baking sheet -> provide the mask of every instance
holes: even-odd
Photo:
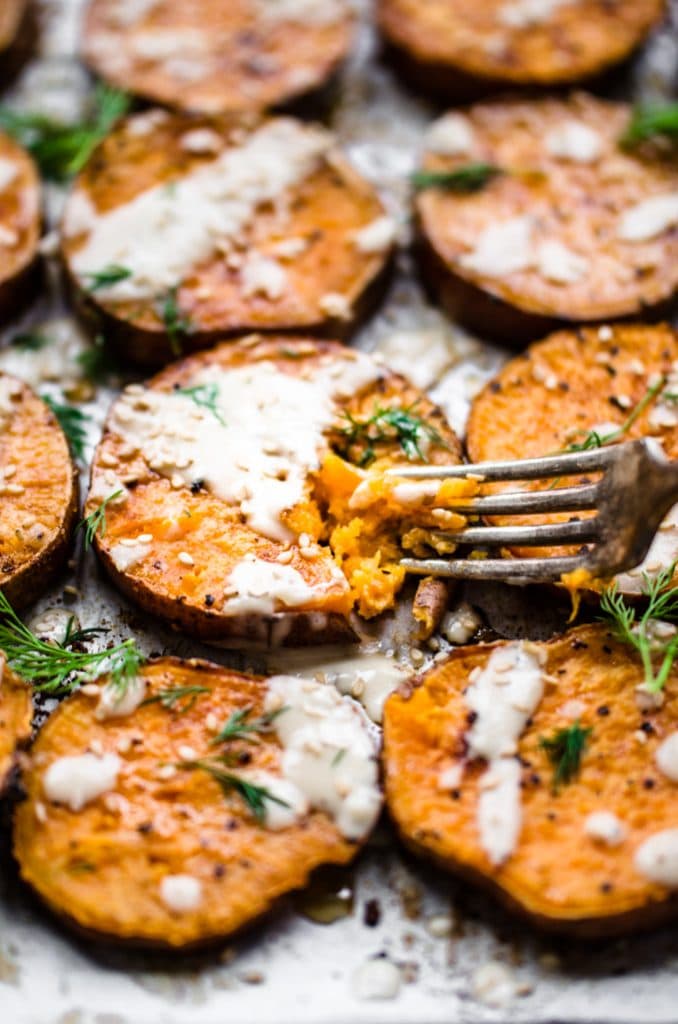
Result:
[[[43,912],[18,881],[7,849],[0,850],[0,1024],[343,1024],[439,1024],[459,1021],[668,1023],[678,1019],[678,936],[670,929],[645,937],[590,946],[537,937],[475,892],[400,853],[388,825],[382,825],[353,870],[341,879],[345,895],[352,895],[353,912],[326,926],[303,917],[295,900],[245,938],[204,956],[162,957],[96,947],[76,941]],[[373,31],[363,27],[330,122],[359,169],[376,184],[408,240],[407,179],[415,165],[423,131],[436,109],[399,86],[390,70],[379,63]],[[451,366],[433,392],[457,429],[462,431],[470,398],[507,355],[468,336],[426,303],[404,251],[387,302],[354,343],[370,351],[397,335],[404,351],[423,334]],[[135,633],[144,652],[202,655],[239,667],[263,668],[261,657],[206,649],[168,631],[128,606],[106,583],[90,553],[31,611],[32,615],[75,613],[83,626],[108,626],[114,639]],[[76,119],[81,112],[88,79],[75,60],[81,0],[43,0],[41,52],[9,96],[16,105]],[[55,273],[43,296],[22,320],[0,333],[0,339],[49,321],[58,356],[50,369],[36,355],[0,352],[0,366],[25,376],[42,391],[88,398],[74,372],[74,357],[82,343],[64,308]],[[487,623],[501,635],[545,637],[564,624],[564,609],[556,605],[545,611],[543,598],[523,589],[473,586],[461,594],[482,609]],[[674,95],[678,65],[677,4],[672,23],[656,35],[631,70],[611,83],[611,90],[625,96]],[[359,999],[357,981],[373,957],[398,967],[399,988],[386,999]],[[90,445],[94,443],[115,388],[103,387],[82,406],[92,417]],[[389,624],[381,644],[405,660],[409,652],[398,621]],[[54,224],[62,198],[59,188],[49,188],[47,198],[49,220]],[[50,711],[51,701],[41,702],[41,715]]]

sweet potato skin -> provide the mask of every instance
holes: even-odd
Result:
[[[15,235],[16,241],[13,246],[0,245],[0,317],[9,318],[22,308],[31,297],[39,281],[38,244],[41,226],[40,205],[40,184],[37,170],[30,156],[13,140],[0,132],[0,160],[9,161],[16,167],[16,177],[0,193],[0,227]]]
[[[674,190],[678,183],[674,166],[656,151],[637,156],[620,150],[618,143],[630,116],[630,107],[578,93],[566,99],[512,100],[474,105],[466,112],[475,137],[471,153],[450,158],[427,153],[422,164],[428,170],[450,170],[478,160],[517,170],[500,176],[474,195],[457,195],[434,187],[420,191],[415,201],[418,255],[423,282],[440,304],[454,317],[481,334],[515,346],[540,337],[557,328],[580,323],[639,318],[653,320],[666,315],[674,305],[678,286],[676,233],[668,231],[644,243],[628,243],[616,236],[618,219],[631,207],[655,194]],[[540,210],[534,242],[557,240],[589,263],[586,273],[570,283],[555,283],[531,267],[493,278],[463,264],[481,231],[496,223]],[[600,139],[601,155],[589,164],[573,163],[554,157],[543,142],[554,127],[572,120],[584,122]],[[561,218],[563,203],[568,207],[567,218]]]
[[[244,251],[251,245],[264,254],[282,239],[306,239],[305,251],[284,262],[288,283],[284,294],[275,300],[262,295],[245,296],[239,266],[228,267],[224,256],[218,253],[180,285],[176,298],[182,314],[190,322],[190,331],[171,343],[156,302],[99,300],[99,296],[85,292],[70,269],[70,259],[84,241],[84,235],[61,239],[67,282],[81,317],[92,331],[101,331],[124,358],[142,366],[159,367],[171,359],[253,330],[280,333],[306,332],[323,337],[347,338],[378,304],[390,275],[393,246],[380,253],[362,253],[352,244],[353,235],[383,215],[384,209],[374,190],[337,151],[332,151],[318,169],[289,195],[289,213],[281,235],[280,217],[274,209],[261,209],[245,231]],[[172,114],[154,124],[152,135],[134,135],[134,117],[122,122],[98,148],[74,184],[74,194],[87,196],[97,211],[104,212],[129,201],[144,190],[196,168],[215,155],[190,153],[181,147],[181,138],[190,131],[206,129],[224,138],[224,146],[237,146],[245,123],[232,119]],[[338,293],[346,298],[348,312],[341,316],[322,310],[323,297]]]
[[[487,384],[472,405],[467,431],[466,445],[471,461],[523,458],[546,455],[563,449],[573,442],[581,442],[590,430],[601,424],[621,425],[646,393],[653,374],[668,374],[678,355],[678,336],[670,326],[619,325],[559,332],[532,346],[523,354],[509,361],[495,379]],[[649,435],[660,437],[668,458],[678,458],[678,428],[653,429],[647,421],[652,409],[650,405],[623,436],[626,441]],[[512,524],[567,521],[571,515],[510,517]],[[514,549],[515,554],[549,556],[569,549]],[[496,516],[491,520],[499,525],[508,523],[508,517]],[[538,484],[525,484],[532,489],[540,489]],[[623,405],[615,401],[621,395]]]
[[[178,950],[213,943],[258,920],[286,893],[304,885],[311,871],[322,863],[347,864],[360,847],[344,839],[328,816],[317,811],[283,832],[260,828],[238,796],[225,796],[217,783],[204,772],[178,770],[169,778],[162,778],[161,765],[182,761],[181,748],[191,746],[200,757],[214,754],[205,718],[213,714],[221,726],[235,709],[250,707],[253,715],[262,714],[265,680],[235,673],[210,663],[166,658],[149,663],[142,669],[149,697],[169,687],[199,686],[208,688],[187,711],[170,711],[157,702],[140,707],[132,716],[96,721],[93,700],[78,692],[61,704],[45,724],[31,750],[23,777],[27,798],[16,810],[14,848],[22,876],[52,910],[78,929],[114,941]],[[58,757],[81,753],[98,740],[104,752],[114,752],[129,741],[113,798],[99,797],[77,813],[56,804],[45,805],[41,780],[48,765]],[[166,875],[187,873],[201,880],[203,893],[199,908],[180,914],[170,911],[160,899],[160,880]],[[238,744],[238,749],[251,755],[246,770],[278,771],[280,748],[274,736],[266,734],[257,745]],[[44,823],[35,816],[39,803],[47,810]]]
[[[3,474],[3,514],[0,526],[0,588],[13,606],[24,607],[36,599],[62,567],[67,557],[78,512],[78,475],[65,438],[52,412],[25,384],[6,375],[0,375],[2,386],[9,379],[12,390],[12,412],[1,438],[0,464]]]
[[[112,0],[91,0],[84,21],[83,57],[92,69],[110,82],[147,100],[181,110],[221,113],[260,110],[285,105],[320,89],[337,74],[350,49],[354,21],[349,10],[334,22],[324,24],[281,21],[272,26],[263,23],[252,0],[190,0],[179,5],[165,0],[127,26],[116,24]],[[154,28],[189,36],[209,25],[210,33],[204,58],[194,57],[184,62],[193,73],[189,81],[172,73],[171,60],[145,60],[134,52],[137,37],[152,34]]]
[[[501,867],[493,867],[478,842],[475,819],[483,762],[469,762],[457,791],[445,792],[436,787],[439,772],[464,759],[463,736],[468,727],[468,708],[462,696],[472,669],[485,664],[495,645],[460,648],[447,661],[387,700],[384,717],[384,768],[387,805],[405,843],[455,873],[491,890],[500,900],[540,928],[584,938],[621,934],[654,926],[677,915],[678,901],[666,888],[647,881],[633,867],[634,852],[649,835],[675,824],[675,785],[656,768],[653,755],[661,741],[675,729],[678,712],[678,673],[674,670],[667,685],[665,704],[653,713],[642,713],[636,705],[634,688],[642,681],[641,663],[613,638],[603,625],[581,627],[541,646],[548,656],[544,671],[549,680],[543,699],[518,744],[523,765],[522,832],[515,852]],[[593,728],[578,777],[554,795],[551,790],[552,769],[538,739],[572,722],[561,710],[572,699],[582,702],[581,726]],[[624,823],[627,838],[616,848],[595,842],[583,833],[585,817],[599,809],[614,812]]]
[[[7,666],[3,664],[0,682],[0,795],[2,794],[13,766],[17,748],[22,746],[30,740],[33,710],[31,692],[28,686],[13,673]]]
[[[241,522],[238,509],[203,491],[193,494],[188,487],[173,492],[170,482],[151,471],[140,455],[130,457],[119,438],[106,428],[94,458],[92,481],[112,467],[122,480],[134,482],[124,505],[108,505],[106,534],[95,538],[96,552],[116,585],[139,605],[199,639],[226,646],[299,646],[357,641],[358,637],[348,594],[333,587],[317,596],[310,608],[266,614],[228,615],[222,610],[224,582],[237,562],[251,552],[264,559],[275,559],[283,546],[260,535]],[[309,372],[319,360],[344,351],[337,342],[282,337],[270,338],[253,336],[236,345],[226,344],[178,362],[152,378],[148,386],[166,391],[186,384],[200,367],[213,363],[226,368],[271,359],[280,370],[293,376]],[[433,460],[460,461],[461,446],[440,412],[401,377],[384,370],[373,385],[347,404],[354,415],[362,415],[376,403],[391,398],[406,406],[419,399],[418,411],[434,424],[447,445],[432,451]],[[149,532],[155,536],[151,552],[143,562],[122,573],[109,554],[118,539]],[[296,550],[291,564],[311,586],[328,578],[335,567],[328,549],[323,548],[324,556],[308,562]],[[177,558],[181,551],[193,552],[195,566],[187,569]],[[88,498],[85,511],[91,513],[100,501]],[[177,516],[177,502],[184,514]]]
[[[488,0],[472,9],[464,0],[435,0],[424,5],[414,0],[379,0],[378,21],[385,39],[405,76],[421,89],[454,100],[467,100],[498,91],[508,85],[547,88],[594,78],[628,57],[666,12],[665,0],[626,0],[613,6],[597,0],[556,10],[545,24],[516,28],[502,26],[498,13],[505,0]],[[503,45],[492,45],[499,39]]]

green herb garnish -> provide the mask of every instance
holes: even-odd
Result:
[[[182,339],[193,331],[193,325],[188,315],[182,313],[178,304],[178,286],[174,286],[162,297],[158,301],[157,311],[166,329],[172,353],[176,355],[181,355],[183,350]]]
[[[480,162],[467,164],[452,170],[420,170],[415,172],[411,179],[413,187],[417,190],[437,188],[447,191],[463,194],[471,193],[482,190],[491,181],[505,172],[501,168],[493,164]]]
[[[284,807],[289,807],[288,803],[272,794],[266,787],[257,784],[229,770],[232,760],[226,755],[220,758],[180,762],[176,767],[186,770],[201,770],[206,772],[219,783],[225,795],[229,795],[233,792],[240,796],[259,824],[264,824],[266,810],[265,802],[269,801]]]
[[[678,142],[678,102],[664,104],[658,103],[640,105],[635,108],[630,121],[624,133],[621,137],[620,143],[623,148],[633,148],[650,139],[660,138],[668,140],[674,143]]]
[[[657,635],[656,624],[660,622],[678,624],[678,588],[671,585],[676,566],[676,562],[662,570],[653,578],[644,572],[643,577],[642,595],[647,599],[647,605],[642,615],[638,615],[636,607],[625,600],[615,583],[602,594],[600,605],[604,620],[611,624],[616,639],[638,651],[643,666],[645,686],[650,693],[657,693],[663,688],[678,654],[678,633],[670,630],[665,638]],[[654,665],[659,660],[659,669],[655,671]]]
[[[11,340],[10,344],[14,347],[24,351],[39,351],[46,347],[49,340],[46,336],[37,332],[26,332],[15,335]]]
[[[270,732],[272,724],[275,720],[286,708],[281,708],[275,711],[266,713],[254,719],[249,718],[252,711],[251,707],[233,711],[219,733],[210,742],[214,744],[236,740],[241,740],[252,743],[258,743],[258,734]]]
[[[592,727],[582,728],[578,721],[572,725],[555,731],[551,737],[541,737],[539,741],[540,748],[545,751],[548,758],[554,769],[552,788],[557,793],[562,785],[567,784],[574,780],[580,772],[582,757],[587,746],[592,732]]]
[[[217,404],[219,396],[219,388],[216,382],[211,383],[188,388],[177,388],[176,393],[188,397],[198,406],[207,409],[217,420],[221,425],[225,427],[226,423],[222,416]]]
[[[41,641],[18,617],[4,595],[0,592],[0,647],[5,653],[9,666],[39,691],[54,693],[71,691],[82,683],[90,682],[106,674],[110,675],[112,685],[123,692],[130,681],[136,677],[144,659],[134,640],[130,639],[100,652],[74,651],[73,646],[91,638],[95,630],[69,630],[61,643]]]
[[[421,445],[431,443],[448,447],[435,427],[422,417],[414,414],[418,401],[406,408],[394,407],[390,408],[378,407],[367,420],[359,420],[347,411],[342,414],[348,425],[340,428],[347,449],[357,443],[366,443],[366,448],[359,460],[359,466],[368,466],[376,457],[375,445],[381,442],[389,442],[398,441],[403,452],[409,461],[428,461]]]
[[[40,114],[22,113],[0,105],[0,128],[10,135],[30,152],[45,177],[62,182],[76,174],[83,168],[95,148],[109,132],[120,117],[126,113],[130,105],[129,97],[123,92],[100,83],[94,91],[91,117],[83,123],[72,125],[62,123]]]
[[[42,394],[41,398],[48,406],[56,418],[68,441],[73,453],[77,459],[83,460],[85,453],[85,445],[87,437],[85,425],[89,422],[90,417],[74,406],[64,403],[60,403],[46,394]]]
[[[96,536],[104,537],[106,533],[107,527],[106,514],[108,505],[124,493],[122,489],[118,489],[103,500],[99,506],[91,513],[80,521],[77,530],[83,529],[85,538],[84,542],[86,551],[91,546]]]
[[[561,451],[566,452],[579,452],[602,447],[620,440],[631,428],[665,386],[667,378],[663,376],[656,384],[648,389],[645,394],[618,429],[608,434],[601,434],[595,430],[589,431],[581,442],[572,443]]]
[[[195,685],[181,687],[167,688],[144,700],[141,706],[159,703],[168,710],[176,710],[180,713],[184,713],[192,709],[200,695],[211,692],[208,687]]]
[[[121,372],[119,366],[107,347],[103,335],[99,334],[95,338],[92,344],[76,356],[76,361],[86,378],[96,383],[106,380],[110,374]]]
[[[86,273],[82,275],[89,283],[86,290],[93,293],[99,290],[110,287],[133,276],[133,272],[129,268],[116,264],[110,264],[96,272]]]

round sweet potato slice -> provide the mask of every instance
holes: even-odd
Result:
[[[672,399],[678,355],[678,336],[670,326],[621,325],[556,333],[510,361],[474,400],[468,425],[467,448],[472,461],[524,458],[551,454],[591,440],[610,438],[609,444],[651,435],[660,441],[668,458],[678,458],[678,408]],[[678,517],[674,511],[667,517],[643,565],[618,579],[623,591],[639,592],[644,572],[654,575],[678,559]],[[589,514],[580,513],[545,516],[510,517],[512,523],[558,522]],[[514,553],[552,555],[566,551],[575,554],[575,549],[516,549]],[[525,483],[520,486],[535,490],[549,484]],[[504,525],[509,519],[497,516],[492,521]],[[568,478],[567,485],[578,483],[577,478]]]
[[[432,0],[424,5],[414,0],[379,0],[379,25],[403,72],[421,89],[454,99],[469,98],[510,85],[548,87],[581,81],[596,76],[628,57],[667,10],[664,0],[619,0],[611,4],[603,0],[584,0],[543,4],[543,14],[531,0],[488,0],[473,7],[463,0]]]
[[[320,89],[334,76],[349,52],[354,21],[349,5],[341,0],[318,4],[313,0],[294,0],[284,3],[270,3],[265,0],[179,0],[133,3],[122,0],[92,0],[86,13],[83,42],[83,58],[96,73],[118,87],[156,103],[179,109],[213,114],[240,111],[256,111],[280,106]]]
[[[46,723],[28,755],[22,779],[28,798],[16,808],[14,848],[22,875],[51,909],[80,931],[106,939],[178,949],[212,942],[238,931],[272,909],[283,895],[304,885],[316,866],[349,863],[359,850],[363,838],[347,838],[329,812],[291,805],[293,789],[286,791],[285,748],[273,730],[255,731],[270,688],[267,680],[238,674],[211,663],[166,658],[146,664],[135,684],[143,683],[144,703],[126,715],[99,718],[93,698],[80,691],[63,702]],[[243,796],[202,768],[175,767],[220,757],[227,750],[229,763],[221,763],[222,770],[259,785],[285,802],[275,805],[264,796],[265,814],[261,824]],[[253,730],[245,738],[215,745],[216,733],[237,714]],[[374,754],[370,754],[374,779],[372,819],[379,813]],[[366,741],[373,750],[361,712],[352,706]]]
[[[66,439],[50,409],[22,382],[5,374],[0,374],[0,487],[2,495],[2,515],[0,519],[0,588],[13,606],[24,606],[36,599],[63,565],[67,556],[78,511],[77,471],[70,454]]]
[[[580,627],[551,642],[531,646],[541,651],[544,692],[518,741],[520,824],[513,851],[500,864],[493,863],[480,840],[479,798],[491,785],[485,760],[466,760],[467,734],[474,721],[464,694],[500,645],[459,648],[449,659],[416,681],[409,692],[392,695],[386,702],[384,716],[384,765],[387,806],[406,844],[454,872],[492,891],[500,900],[541,928],[586,937],[616,934],[653,926],[678,914],[678,903],[670,886],[652,881],[643,867],[653,846],[643,847],[655,834],[675,829],[676,782],[657,767],[657,750],[675,732],[678,720],[678,673],[673,669],[661,705],[648,712],[641,710],[637,688],[644,678],[640,661],[614,640],[604,626]],[[585,731],[579,771],[554,790],[554,767],[541,741],[552,740],[560,729]]]
[[[8,136],[0,133],[0,317],[8,318],[23,306],[30,297],[37,282],[38,256],[38,245],[41,224],[40,203],[40,185],[37,171],[31,157]]]
[[[246,129],[227,121],[153,111],[124,120],[101,145],[74,185],[62,222],[63,252],[68,272],[89,314],[103,318],[106,333],[131,361],[156,365],[175,355],[208,345],[216,339],[249,330],[290,331],[303,328],[314,333],[349,333],[372,307],[384,282],[394,241],[394,228],[374,190],[335,148],[333,138],[324,129],[289,118],[275,118]]]
[[[116,584],[137,603],[195,636],[213,642],[295,646],[356,638],[349,621],[352,609],[369,618],[392,606],[406,575],[398,563],[406,538],[419,544],[427,527],[440,526],[433,511],[394,505],[380,470],[409,459],[460,462],[460,445],[439,410],[407,382],[368,358],[332,342],[255,337],[238,344],[227,343],[168,367],[143,387],[133,386],[114,404],[93,462],[87,515],[105,503],[105,531],[100,526],[95,541],[97,553]],[[384,416],[402,415],[418,450],[389,427]],[[373,488],[362,505],[352,500],[360,486]],[[370,441],[363,431],[370,420]]]
[[[449,172],[482,162],[503,171],[474,193],[459,194],[436,186],[420,190],[416,202],[424,280],[448,311],[480,333],[515,345],[567,324],[659,315],[675,298],[678,281],[678,171],[674,160],[653,149],[640,154],[622,150],[619,142],[630,117],[629,107],[578,94],[568,99],[520,100],[475,105],[466,115],[452,114],[431,126],[423,168],[431,172]]]
[[[17,747],[23,745],[30,740],[33,710],[31,691],[3,662],[0,680],[0,793],[2,793],[12,768]]]

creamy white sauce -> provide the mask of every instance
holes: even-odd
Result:
[[[622,592],[640,594],[644,586],[644,575],[654,577],[678,558],[678,505],[673,507],[661,524],[645,559],[640,565],[625,573],[619,574],[616,578],[617,583]]]
[[[186,874],[179,874],[175,875],[166,875],[160,882],[160,896],[163,903],[169,910],[178,913],[183,913],[195,910],[201,905],[203,896],[202,885],[201,881],[193,876]]]
[[[10,186],[9,185],[13,183],[17,177],[19,172],[17,164],[13,161],[0,157],[0,193]]]
[[[256,785],[263,787],[272,799],[264,797],[264,821],[266,828],[275,831],[281,831],[294,825],[310,811],[311,805],[306,793],[296,784],[288,779],[283,778],[264,771],[251,771],[243,774],[246,779]]]
[[[506,965],[500,961],[490,960],[478,967],[473,974],[471,987],[474,998],[489,1007],[496,1009],[507,1007],[516,997],[518,990],[515,977]]]
[[[672,781],[678,782],[678,732],[674,732],[664,739],[657,749],[655,755],[655,760],[658,767],[663,774]]]
[[[281,298],[285,291],[288,282],[287,273],[278,261],[254,252],[249,255],[241,270],[242,292],[247,297],[261,295],[269,299],[274,300]]]
[[[43,778],[43,788],[46,798],[54,803],[66,804],[74,813],[80,811],[85,805],[114,788],[122,764],[117,755],[110,753],[99,756],[92,753],[63,757],[56,760],[49,766]]]
[[[391,217],[383,216],[376,219],[354,234],[354,244],[358,251],[367,255],[385,252],[394,244],[397,234],[397,225]]]
[[[135,388],[125,391],[112,410],[110,427],[133,450],[140,452],[153,470],[169,478],[182,480],[188,486],[198,480],[213,494],[227,502],[239,505],[247,523],[257,532],[277,540],[293,540],[291,532],[281,521],[281,514],[302,500],[309,472],[317,470],[327,446],[323,433],[333,424],[337,411],[335,399],[358,392],[379,377],[379,368],[368,356],[348,351],[320,363],[310,380],[282,373],[272,363],[264,361],[226,371],[214,365],[203,368],[186,385],[216,388],[216,404],[221,419],[186,395]]]
[[[64,216],[64,232],[68,238],[87,232],[84,243],[71,258],[72,268],[86,286],[88,275],[114,263],[131,270],[131,276],[98,292],[98,298],[150,299],[178,285],[193,269],[213,256],[218,247],[240,237],[263,203],[283,204],[287,192],[312,172],[331,145],[331,136],[322,129],[306,126],[289,118],[277,118],[262,125],[237,148],[230,148],[215,159],[173,182],[171,189],[164,183],[143,191],[132,200],[98,215],[81,191],[70,198]]]
[[[151,545],[144,543],[129,543],[117,542],[110,548],[108,553],[116,568],[121,572],[125,572],[142,562],[151,553]]]
[[[100,721],[115,718],[125,717],[133,713],[141,704],[145,698],[147,686],[144,676],[137,676],[127,681],[124,687],[118,687],[112,682],[107,683],[101,690],[101,694],[95,712],[95,718]]]
[[[248,555],[234,568],[227,579],[225,593],[227,598],[222,609],[228,614],[236,615],[247,613],[271,614],[281,606],[285,608],[297,608],[313,600],[315,592],[305,581],[302,575],[291,566],[259,559],[252,555]]]
[[[537,249],[537,270],[545,280],[558,284],[574,284],[583,278],[588,272],[590,265],[589,261],[576,253],[557,240],[549,240],[542,243]]]
[[[649,881],[671,888],[678,888],[678,828],[671,828],[656,833],[644,841],[637,850],[634,859],[636,870]]]
[[[158,4],[159,0],[117,0],[113,3],[109,1],[107,15],[109,21],[123,28],[128,28],[148,15]]]
[[[36,326],[35,333],[45,338],[46,344],[40,349],[21,348],[17,345],[10,345],[0,350],[0,369],[21,379],[35,389],[39,389],[47,382],[57,382],[66,387],[71,386],[83,377],[82,368],[78,362],[78,357],[89,347],[85,336],[75,321],[65,316]]]
[[[528,269],[533,265],[535,256],[532,241],[533,219],[528,215],[514,217],[505,221],[491,224],[477,236],[474,250],[461,257],[461,263],[464,268],[481,275],[491,277],[502,277],[515,272]]]
[[[482,623],[481,619],[470,605],[464,603],[457,608],[445,614],[441,624],[440,633],[451,643],[457,645],[463,645],[468,643],[476,633]]]
[[[438,155],[453,156],[469,155],[473,148],[475,141],[474,133],[470,122],[465,116],[457,113],[449,113],[436,120],[429,128],[425,137],[425,150]]]
[[[559,125],[547,134],[545,141],[546,148],[549,154],[560,159],[581,163],[592,163],[601,155],[603,143],[601,135],[584,122],[576,120],[569,120]]]
[[[617,228],[617,236],[622,240],[632,242],[648,241],[659,236],[678,224],[678,193],[674,192],[654,196],[641,202],[630,208],[621,216]]]
[[[622,822],[614,813],[606,811],[598,811],[588,815],[584,823],[585,834],[590,838],[612,847],[618,846],[625,840],[626,830]]]
[[[255,0],[259,19],[275,23],[280,22],[293,22],[303,25],[307,24],[321,26],[331,25],[347,17],[350,12],[350,7],[346,0]]]
[[[507,27],[517,29],[529,28],[549,21],[560,8],[578,1],[579,0],[512,0],[499,8],[498,19],[501,24]]]
[[[269,680],[264,709],[269,712],[283,709],[274,720],[274,728],[283,748],[281,760],[282,778],[295,786],[305,795],[310,806],[330,815],[341,833],[348,839],[357,840],[363,838],[377,821],[382,802],[375,746],[368,723],[359,707],[350,699],[340,696],[333,687],[309,680],[288,676],[276,676]]]
[[[358,1000],[365,1001],[377,1001],[394,999],[399,993],[402,982],[401,972],[397,965],[385,957],[376,957],[365,962],[357,968],[353,976],[352,985],[353,993]]]
[[[378,343],[375,350],[390,369],[403,375],[421,390],[425,390],[439,382],[443,375],[458,359],[459,355],[449,328],[443,325],[439,328],[427,328],[419,330],[402,330],[389,332]]]
[[[151,62],[163,62],[178,56],[183,59],[189,54],[192,58],[209,56],[211,45],[211,35],[207,26],[200,28],[184,28],[179,29],[155,27],[134,33],[129,42],[129,48],[135,57]]]
[[[521,642],[502,646],[493,651],[485,667],[470,684],[465,696],[466,704],[476,717],[466,736],[469,758],[486,758],[488,767],[480,782],[481,790],[477,815],[481,844],[493,864],[502,864],[514,851],[521,830],[520,764],[516,757],[519,739],[529,718],[537,708],[543,696],[544,683],[542,667],[544,655],[540,649],[528,643]]]

